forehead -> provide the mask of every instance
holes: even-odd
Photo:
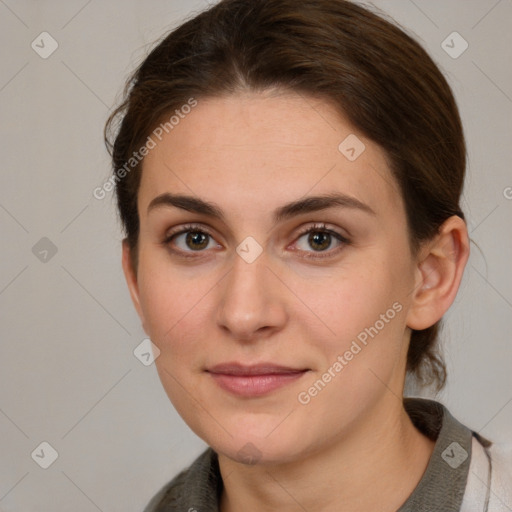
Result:
[[[198,104],[159,140],[155,139],[156,145],[145,158],[139,195],[139,211],[143,212],[151,200],[158,195],[167,192],[193,194],[205,199],[213,199],[240,213],[240,204],[244,204],[248,212],[250,205],[257,202],[261,213],[282,203],[295,200],[309,193],[327,193],[338,191],[349,194],[379,210],[396,206],[402,198],[388,168],[384,151],[361,134],[331,105],[323,100],[293,93],[244,93],[235,95],[197,100]]]

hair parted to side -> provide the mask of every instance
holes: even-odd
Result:
[[[324,99],[337,108],[364,135],[382,147],[405,202],[411,248],[415,254],[422,243],[436,235],[441,224],[453,214],[465,219],[458,203],[463,189],[466,161],[466,148],[461,120],[453,94],[444,76],[423,48],[395,24],[351,1],[340,0],[223,0],[180,25],[157,44],[127,82],[123,102],[110,116],[105,127],[105,140],[112,157],[114,172],[124,166],[156,127],[173,112],[193,98],[217,97],[242,91],[288,90]],[[406,370],[422,386],[433,385],[439,391],[446,382],[446,367],[438,349],[439,322],[427,329],[412,332]],[[121,221],[133,255],[133,266],[136,271],[139,228],[137,199],[143,161],[116,182],[117,203]]]

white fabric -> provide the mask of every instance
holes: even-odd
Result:
[[[472,442],[472,453],[465,493],[460,512],[512,512],[512,444],[505,444],[493,443],[490,448],[485,449],[474,436]]]

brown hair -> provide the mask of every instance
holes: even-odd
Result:
[[[454,96],[444,76],[422,47],[395,24],[353,2],[341,0],[223,0],[175,28],[152,50],[127,83],[122,104],[112,113],[105,128],[105,139],[113,161],[114,173],[120,170],[146,141],[149,134],[171,113],[194,98],[217,97],[242,90],[261,91],[272,89],[289,90],[325,99],[336,106],[358,130],[384,149],[392,172],[400,188],[405,204],[411,247],[415,253],[422,242],[433,237],[442,223],[452,215],[464,216],[459,205],[465,174],[466,150],[462,126]],[[406,369],[422,385],[435,384],[438,390],[445,386],[446,368],[437,348],[438,323],[424,330],[412,332]],[[115,178],[119,213],[133,257],[133,264],[136,271],[139,228],[137,197],[141,174],[141,163],[134,162],[133,168]],[[112,144],[108,135],[116,124],[117,132]]]

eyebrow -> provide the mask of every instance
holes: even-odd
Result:
[[[302,214],[314,212],[336,207],[346,208],[358,210],[372,215],[376,215],[374,210],[370,206],[351,196],[339,193],[332,193],[323,195],[310,196],[286,204],[276,209],[273,214],[273,220],[274,224],[294,217]],[[212,217],[225,222],[225,216],[221,208],[214,203],[203,200],[193,196],[178,194],[164,193],[154,198],[148,206],[147,212],[163,207],[174,207],[195,213]]]

